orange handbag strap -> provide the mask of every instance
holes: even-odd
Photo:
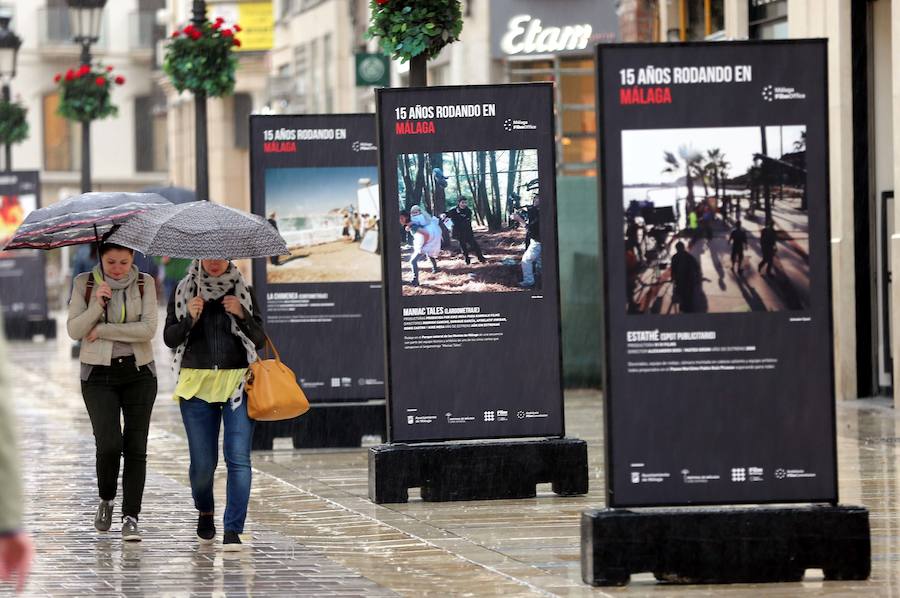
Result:
[[[271,350],[272,353],[274,353],[276,361],[281,363],[280,355],[269,337],[265,334],[265,340],[266,342],[264,347],[264,351],[267,349]]]

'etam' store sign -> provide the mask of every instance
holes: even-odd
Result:
[[[498,58],[553,54],[583,54],[590,51],[593,44],[600,42],[615,42],[618,36],[618,17],[612,0],[492,0],[490,4],[491,16],[491,35],[494,57]]]

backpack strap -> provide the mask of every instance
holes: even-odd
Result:
[[[139,273],[138,284],[139,291],[141,299],[143,299],[144,295],[145,278],[143,273]]]

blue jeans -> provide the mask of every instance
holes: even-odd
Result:
[[[252,477],[250,453],[251,449],[254,422],[247,416],[247,400],[245,396],[240,406],[234,411],[228,403],[209,403],[201,399],[180,400],[180,408],[189,444],[190,460],[189,476],[195,507],[200,512],[214,512],[213,482],[218,458],[218,441],[220,426],[224,421],[224,435],[223,450],[227,468],[226,503],[224,515],[224,531],[243,532],[250,494]]]

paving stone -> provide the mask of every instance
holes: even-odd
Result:
[[[194,538],[195,519],[187,478],[187,447],[178,411],[170,396],[174,381],[164,364],[160,369],[160,391],[151,426],[147,488],[141,522],[147,539],[136,547],[121,544],[117,527],[104,536],[91,529],[96,504],[92,437],[80,393],[76,362],[68,357],[69,346],[62,335],[58,343],[13,343],[11,357],[17,368],[13,391],[18,403],[26,465],[28,527],[36,536],[39,554],[28,595],[157,596],[588,596],[626,594],[645,596],[875,596],[895,594],[900,584],[900,508],[898,504],[900,440],[900,419],[884,400],[853,401],[837,404],[841,501],[870,509],[873,538],[873,574],[869,582],[822,582],[821,572],[809,572],[804,583],[791,584],[675,587],[657,584],[651,575],[635,575],[630,586],[611,590],[586,587],[580,580],[579,518],[582,510],[604,506],[602,408],[598,392],[567,392],[567,431],[589,444],[590,493],[582,497],[557,497],[544,488],[535,499],[427,504],[416,498],[403,505],[373,505],[367,498],[367,461],[365,449],[295,450],[289,447],[253,454],[254,480],[247,530],[254,547],[236,556],[214,547],[198,547]],[[224,463],[217,478],[216,497],[224,497]]]

